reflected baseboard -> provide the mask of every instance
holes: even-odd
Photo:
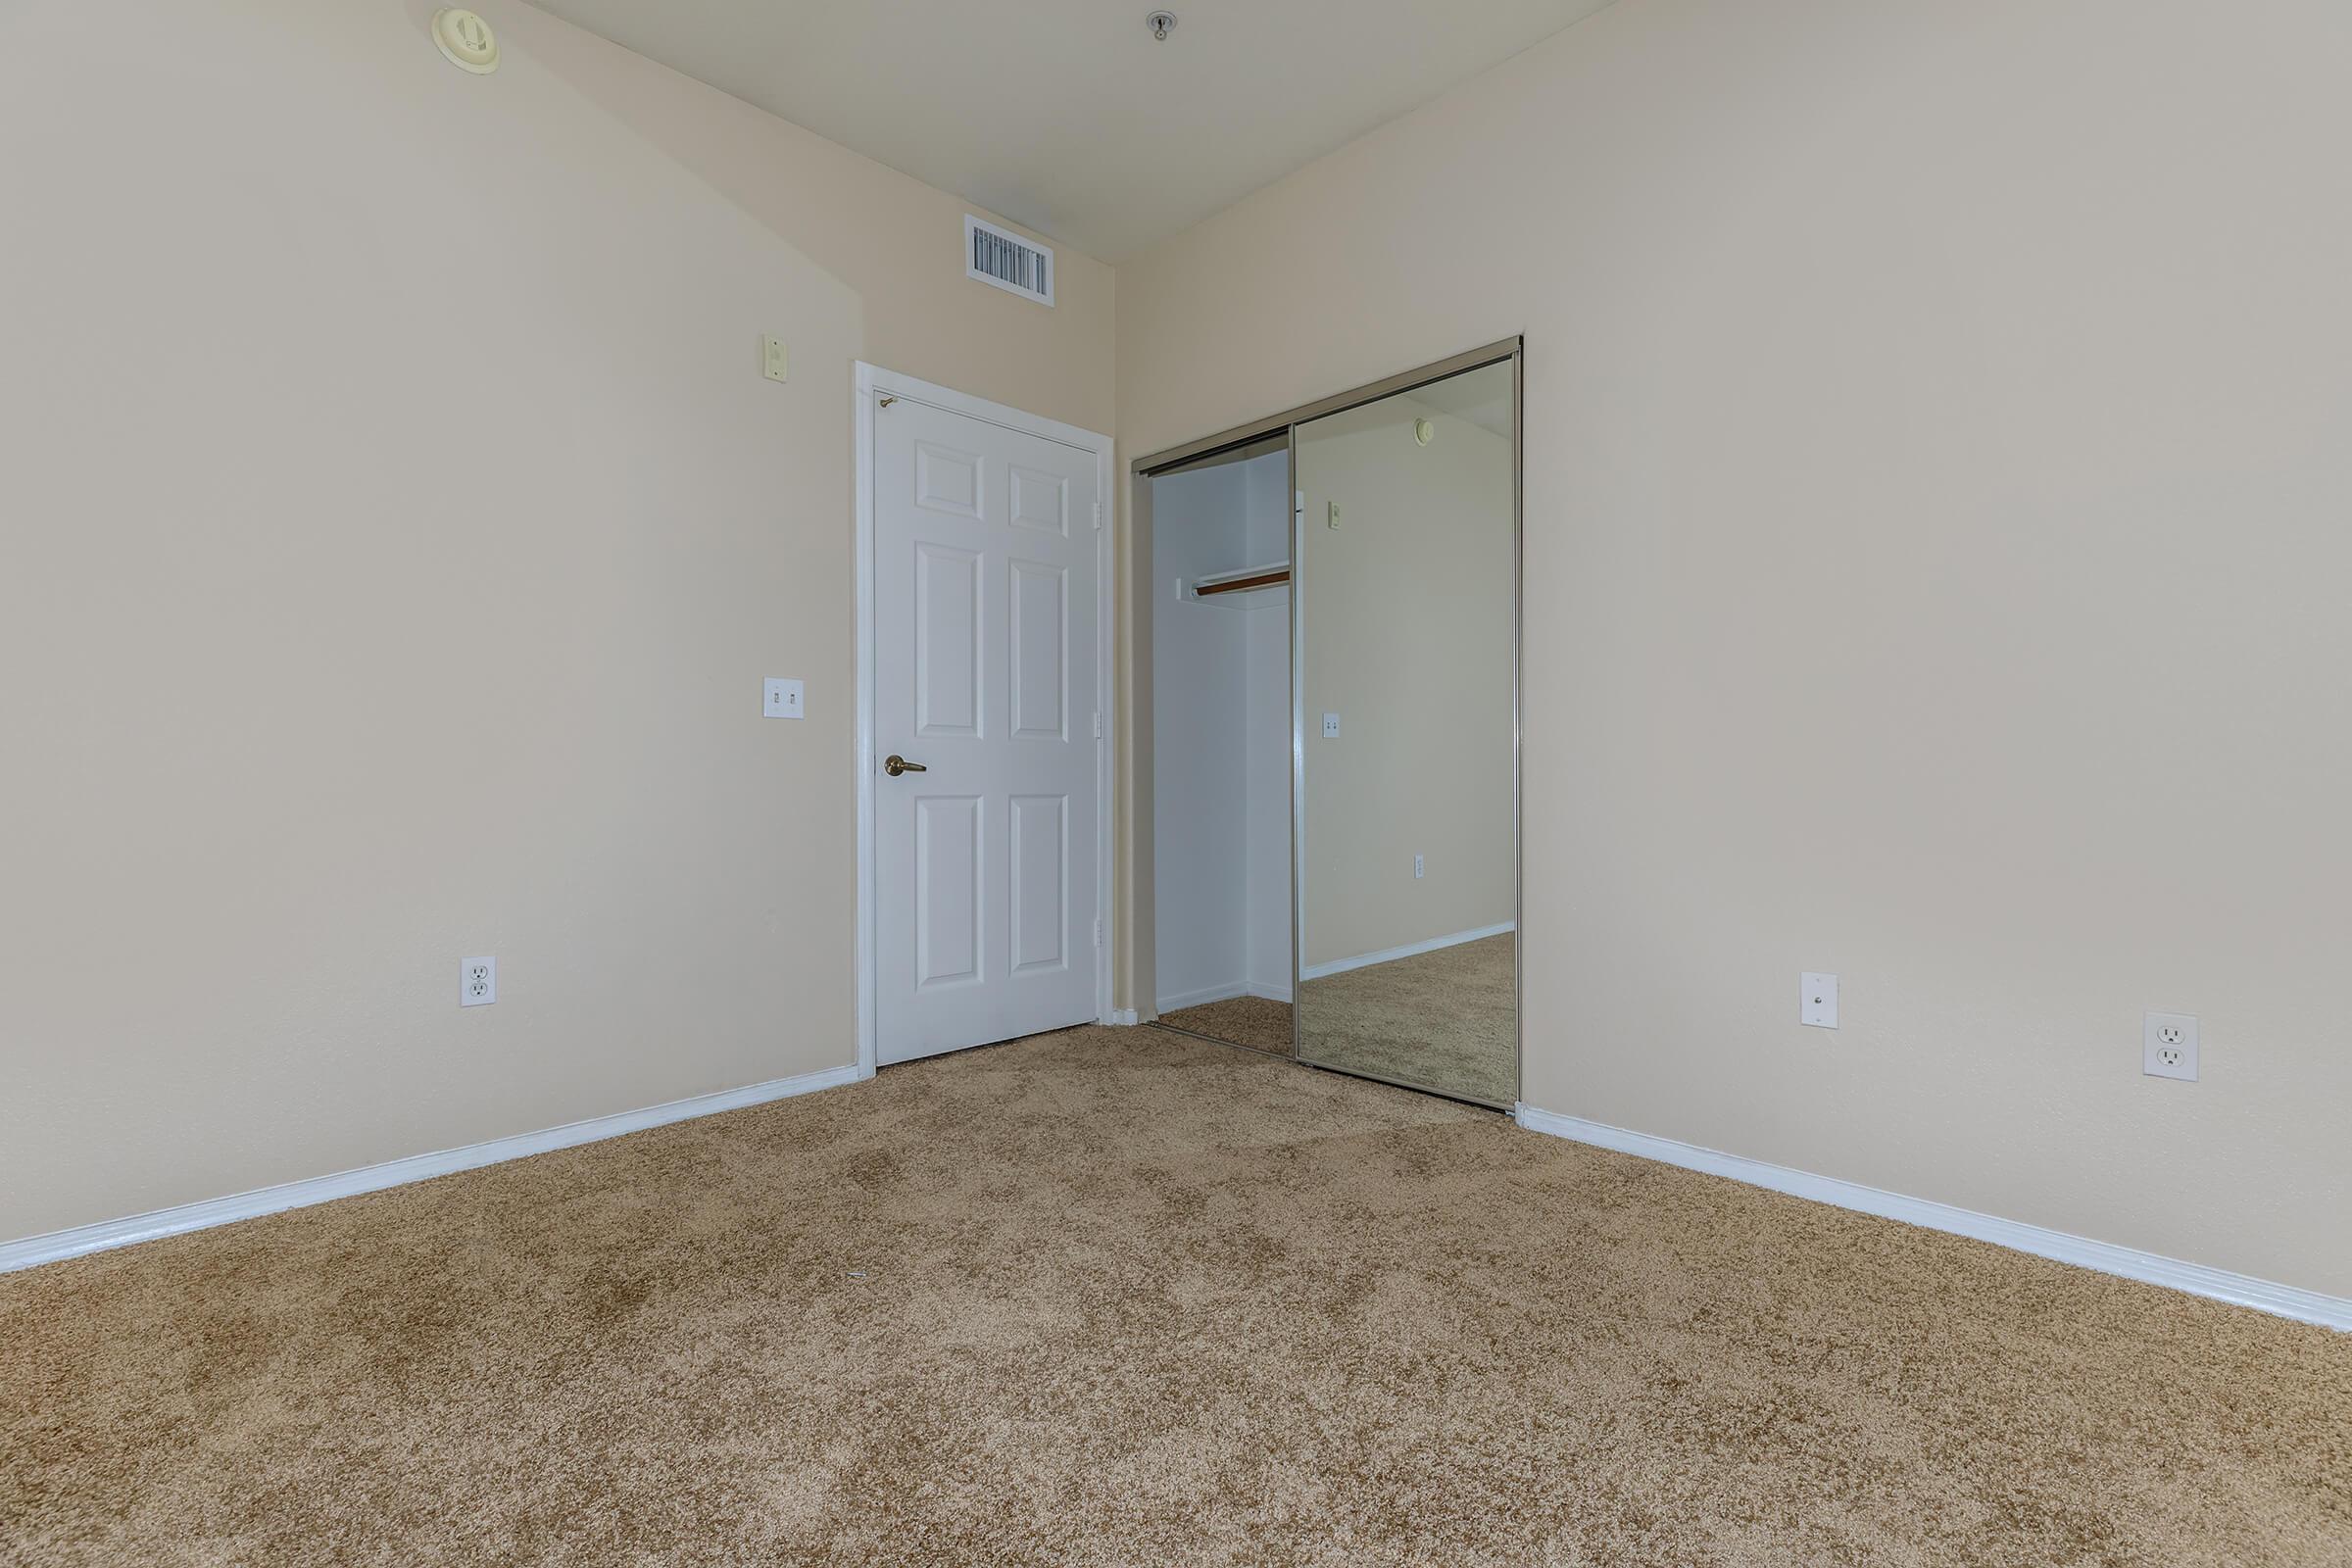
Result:
[[[1292,1001],[1291,988],[1260,982],[1237,981],[1194,990],[1157,999],[1156,1011],[1161,1014],[1247,996],[1286,1004]]]
[[[1156,1001],[1156,1011],[1160,1014],[1224,1001],[1250,994],[1247,984],[1236,981],[1159,997]]]
[[[1515,932],[1515,920],[1494,925],[1436,937],[1412,944],[1309,966],[1302,971],[1302,979],[1312,980]]]

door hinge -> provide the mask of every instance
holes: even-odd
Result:
[[[1094,945],[1098,948],[1102,947],[1102,922],[1099,916],[1094,922]]]
[[[1102,524],[1102,503],[1098,499],[1093,504],[1094,526],[1099,530]]]
[[[1097,710],[1092,716],[1092,732],[1093,738],[1102,738],[1103,734],[1102,714]]]

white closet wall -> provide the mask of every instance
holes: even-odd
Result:
[[[1152,501],[1152,676],[1154,852],[1157,1005],[1162,1012],[1239,994],[1244,987],[1246,815],[1245,780],[1235,760],[1246,756],[1246,648],[1233,608],[1180,597],[1177,584],[1240,565],[1247,542],[1240,466],[1228,464],[1154,479]]]
[[[1152,691],[1157,1005],[1161,1012],[1250,993],[1287,1001],[1291,983],[1290,635],[1287,592],[1266,591],[1197,602],[1178,588],[1200,577],[1286,559],[1288,550],[1288,455],[1276,454],[1156,478],[1152,498]]]

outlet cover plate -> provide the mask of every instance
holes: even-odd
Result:
[[[1834,1030],[1838,1027],[1838,1000],[1837,975],[1807,972],[1800,975],[1800,1024]]]
[[[2143,1022],[2143,1071],[2144,1075],[2195,1082],[2199,1075],[2199,1020],[2193,1015],[2148,1012]]]
[[[494,956],[476,956],[461,959],[461,1006],[490,1005],[497,1001],[496,960]]]

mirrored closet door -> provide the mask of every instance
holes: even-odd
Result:
[[[1298,883],[1297,1054],[1308,1063],[1506,1107],[1519,1096],[1517,990],[1517,764],[1518,361],[1510,358],[1294,425],[1291,445],[1298,503],[1293,553],[1295,844]]]

